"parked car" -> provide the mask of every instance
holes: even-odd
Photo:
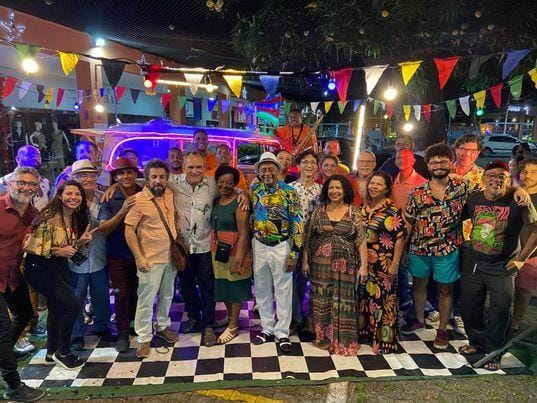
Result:
[[[485,136],[483,140],[483,148],[481,154],[482,156],[487,157],[493,154],[504,155],[510,155],[512,150],[514,146],[520,144],[520,140],[515,137],[507,135],[494,135]],[[529,143],[530,149],[533,155],[537,153],[537,147],[534,143]]]

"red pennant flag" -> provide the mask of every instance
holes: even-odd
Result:
[[[394,111],[394,107],[393,104],[389,103],[386,106],[386,112],[389,118],[391,119]]]
[[[352,74],[352,68],[342,69],[343,70],[334,71],[334,76],[336,84],[336,88],[341,102],[345,102],[347,99],[347,94],[348,88]]]
[[[65,90],[62,88],[58,88],[57,95],[56,103],[56,107],[58,107],[61,103],[62,102]]]
[[[435,63],[438,71],[438,76],[440,89],[442,90],[447,82],[452,73],[455,66],[460,58],[459,56],[443,59],[434,58]]]
[[[13,91],[15,87],[17,80],[17,78],[9,76],[7,76],[4,83],[4,87],[3,98],[7,98]]]
[[[163,108],[167,108],[166,107],[169,103],[171,98],[171,94],[169,93],[165,93],[161,94],[161,101]]]
[[[427,105],[422,105],[422,111],[428,123],[430,123],[431,111],[431,104],[425,104]]]
[[[116,98],[116,102],[119,102],[123,96],[126,90],[126,87],[124,86],[116,86],[115,89]]]
[[[490,91],[495,104],[498,108],[500,108],[502,103],[502,97],[501,92],[503,88],[503,83],[500,83],[490,88]]]

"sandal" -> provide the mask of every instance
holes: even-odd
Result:
[[[483,367],[483,369],[493,372],[500,370],[500,361],[496,359],[493,359],[485,364]]]
[[[237,337],[239,332],[238,331],[238,327],[231,328],[227,327],[224,331],[218,338],[216,342],[217,345],[225,344]]]
[[[274,339],[274,335],[269,334],[263,331],[260,332],[260,333],[256,335],[253,341],[253,344],[258,345],[264,344],[265,343],[269,341],[273,341]]]
[[[464,356],[468,356],[473,355],[480,352],[480,350],[476,347],[473,346],[469,344],[461,346],[460,346],[458,350],[459,354],[463,355]]]
[[[229,316],[225,316],[225,317],[215,322],[215,328],[223,328],[228,326],[229,324]]]
[[[278,345],[280,349],[283,353],[290,353],[292,350],[292,345],[289,339],[290,338],[285,337],[278,339]]]

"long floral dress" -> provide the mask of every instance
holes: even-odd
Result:
[[[365,291],[360,301],[359,328],[360,342],[373,342],[373,350],[375,354],[385,354],[390,353],[397,349],[398,319],[397,283],[389,281],[388,270],[392,262],[396,242],[398,238],[406,236],[406,229],[401,209],[397,207],[390,199],[386,199],[381,206],[368,217],[364,208],[362,212],[367,218],[368,276],[365,286]]]
[[[348,355],[356,355],[359,348],[357,315],[358,305],[358,272],[360,265],[358,246],[363,240],[365,235],[365,224],[359,209],[350,206],[348,211],[340,221],[333,222],[329,219],[324,206],[318,206],[313,212],[307,225],[305,249],[309,257],[311,286],[310,291],[310,300],[315,338],[313,344],[321,348],[328,349],[331,354]]]

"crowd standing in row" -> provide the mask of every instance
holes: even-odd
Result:
[[[167,162],[153,158],[144,165],[142,186],[136,150],[124,150],[108,173],[97,170],[98,152],[92,143],[81,141],[76,148],[77,160],[58,177],[53,198],[48,181],[39,175],[40,156],[37,147],[26,146],[19,148],[16,171],[0,180],[7,194],[0,198],[0,370],[7,384],[6,397],[26,400],[42,395],[20,382],[15,353],[31,349],[25,333],[47,334],[46,363],[76,370],[85,364],[73,351],[84,349],[85,326],[82,311],[89,291],[94,316],[92,333],[111,338],[109,288],[113,288],[117,351],[123,353],[129,350],[129,334],[137,335],[137,357],[148,358],[153,334],[169,343],[180,342],[177,329],[172,329],[169,315],[178,276],[188,320],[180,330],[185,333],[201,331],[204,346],[227,343],[238,335],[240,305],[251,298],[251,277],[262,328],[252,342],[257,345],[276,340],[282,353],[292,353],[291,334],[310,331],[314,345],[333,354],[356,355],[362,343],[371,343],[376,354],[396,353],[399,335],[423,331],[427,318],[439,316],[434,348],[445,349],[449,346],[448,323],[458,332],[467,332],[470,343],[459,350],[462,355],[490,352],[504,344],[510,325],[516,329],[525,311],[531,291],[537,288],[537,265],[533,256],[536,245],[537,159],[526,158],[519,162],[517,174],[499,159],[482,168],[474,165],[482,144],[474,134],[460,137],[453,150],[443,143],[430,146],[423,157],[412,152],[413,139],[406,135],[396,140],[396,153],[376,172],[376,155],[365,150],[358,155],[356,171],[351,173],[339,160],[339,143],[328,140],[321,156],[308,147],[293,157],[303,129],[295,137],[292,126],[284,148],[276,155],[266,152],[255,165],[257,177],[249,186],[242,172],[232,167],[231,149],[219,144],[214,155],[208,151],[207,133],[199,129],[192,138],[196,150],[185,155],[179,148],[170,148]],[[47,299],[47,330],[39,330],[36,320],[27,328],[37,311],[36,291]],[[229,315],[217,325],[215,318],[215,302],[224,302]],[[411,305],[415,311],[401,328],[399,307]],[[514,317],[510,323],[513,277],[517,271]],[[485,368],[498,370],[499,360],[492,360]],[[488,294],[491,303],[485,318],[484,304]],[[156,317],[153,321],[153,304],[158,294]],[[434,312],[426,316],[426,305],[433,305]],[[110,185],[104,194],[98,189],[101,184]],[[217,337],[214,331],[220,324],[224,329]],[[524,187],[511,188],[511,181]]]

